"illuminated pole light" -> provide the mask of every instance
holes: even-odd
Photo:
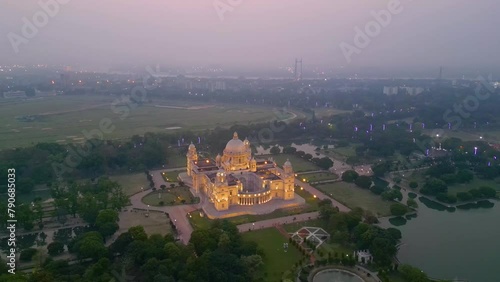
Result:
[[[370,131],[373,131],[373,124],[370,124]]]
[[[448,129],[451,129],[451,123],[448,123]]]
[[[384,123],[383,125],[383,131],[387,130],[386,129],[386,125]]]
[[[474,147],[474,155],[478,155],[477,154],[478,147]]]

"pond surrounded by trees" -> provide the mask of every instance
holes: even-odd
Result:
[[[452,279],[456,278],[473,282],[498,282],[499,272],[498,267],[500,260],[500,225],[498,220],[500,216],[500,202],[492,200],[496,206],[487,209],[483,208],[467,210],[458,209],[454,212],[432,210],[419,201],[418,216],[410,220],[404,225],[396,227],[402,231],[402,243],[397,258],[403,263],[407,263],[420,268],[433,278]],[[387,219],[381,221],[383,227],[391,226]]]

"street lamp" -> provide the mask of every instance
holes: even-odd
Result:
[[[474,155],[478,155],[477,154],[478,147],[474,147]]]

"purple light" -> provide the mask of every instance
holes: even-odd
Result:
[[[373,131],[373,124],[370,124],[370,131]]]
[[[409,127],[410,130],[412,130],[412,124],[410,124]]]
[[[425,129],[425,123],[422,123],[422,128]]]
[[[426,150],[426,155],[429,156],[429,149]]]
[[[488,162],[488,166],[491,166],[491,162]]]
[[[494,159],[497,160],[497,156],[494,156]]]
[[[358,127],[355,127],[355,132],[359,131],[358,130]]]
[[[383,125],[383,129],[385,132],[386,129],[386,125],[384,123]]]
[[[201,138],[199,136],[198,138],[198,144],[202,143],[201,142]]]
[[[448,123],[448,129],[451,129],[451,123]]]
[[[474,147],[474,155],[477,155],[477,152],[478,148],[476,147]]]

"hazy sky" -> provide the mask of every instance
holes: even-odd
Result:
[[[270,67],[291,65],[295,57],[302,57],[307,65],[344,66],[468,66],[475,67],[500,65],[500,38],[496,29],[500,26],[500,5],[498,0],[415,0],[401,0],[402,12],[393,16],[389,24],[381,30],[359,54],[354,54],[350,63],[346,61],[339,46],[343,42],[354,45],[355,26],[362,28],[373,19],[371,11],[386,10],[389,0],[378,1],[366,0],[242,0],[220,20],[213,3],[239,2],[234,0],[64,0],[67,4],[61,5],[58,13],[49,19],[47,24],[41,27],[34,37],[19,45],[17,54],[13,51],[8,34],[14,33],[22,37],[23,16],[33,22],[33,15],[42,9],[36,0],[2,0],[0,4],[0,62],[11,63],[75,64],[104,67],[127,64],[147,64],[156,63],[187,66],[214,64],[230,67]],[[57,0],[42,0],[39,2],[52,2]]]

